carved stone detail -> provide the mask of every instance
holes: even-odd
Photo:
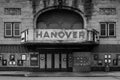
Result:
[[[99,11],[101,15],[115,15],[116,13],[116,8],[100,8]]]

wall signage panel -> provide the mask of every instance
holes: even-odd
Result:
[[[65,42],[63,41],[68,42],[73,42],[71,41],[80,42],[85,41],[87,37],[87,33],[86,30],[70,30],[56,29],[40,29],[36,30],[36,35],[35,40],[40,41],[61,41]]]
[[[97,43],[99,43],[99,33],[95,30],[78,29],[77,29],[28,29],[24,31],[21,33],[21,43],[27,43],[25,42],[30,43],[78,43],[90,41]]]

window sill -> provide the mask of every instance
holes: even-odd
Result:
[[[22,38],[19,36],[14,37],[10,36],[4,36],[4,38]]]
[[[100,36],[100,38],[116,38],[116,36]]]

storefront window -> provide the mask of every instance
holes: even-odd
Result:
[[[2,64],[3,66],[7,66],[7,60],[5,59],[6,60],[2,60]]]
[[[94,60],[98,60],[98,54],[94,54]]]
[[[15,55],[10,55],[10,61],[15,61]]]
[[[33,66],[38,66],[38,54],[31,54],[30,57],[30,65]]]
[[[25,54],[21,56],[22,60],[26,60],[27,58]]]
[[[103,57],[108,58],[108,56],[106,55]]]
[[[22,60],[18,60],[17,63],[18,66],[23,66],[23,61]]]
[[[111,55],[108,55],[108,58],[111,58]]]
[[[113,59],[113,65],[118,65],[118,60],[117,59]]]
[[[102,60],[98,60],[98,65],[102,66],[100,65],[102,65]]]
[[[120,59],[120,54],[117,54],[116,56],[119,61]]]

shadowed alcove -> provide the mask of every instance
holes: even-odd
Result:
[[[71,10],[61,9],[52,9],[54,10],[49,10],[43,13],[37,18],[37,23],[36,21],[37,25],[36,28],[39,29],[83,29],[84,27],[84,23],[83,19],[80,14],[77,13]]]

